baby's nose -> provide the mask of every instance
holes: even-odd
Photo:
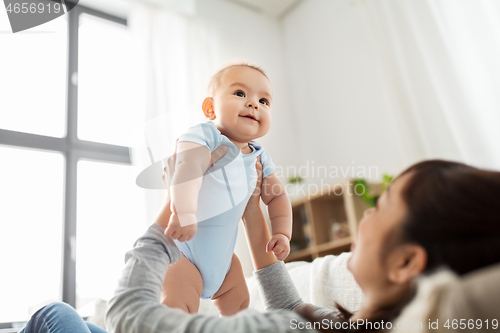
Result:
[[[247,107],[258,109],[258,103],[256,103],[248,102],[247,105]]]

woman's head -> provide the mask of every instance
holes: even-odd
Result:
[[[376,209],[368,210],[360,223],[357,242],[348,267],[369,298],[370,292],[373,297],[386,298],[390,303],[391,293],[403,295],[402,290],[408,290],[411,280],[422,272],[428,272],[440,267],[448,267],[460,275],[500,261],[500,212],[497,208],[500,198],[500,172],[482,170],[459,163],[437,160],[430,160],[413,165],[396,178],[386,193],[381,196]]]
[[[402,193],[403,198],[408,208],[407,215],[401,226],[401,232],[399,236],[401,243],[415,243],[420,245],[427,251],[427,263],[424,271],[429,272],[441,266],[446,266],[461,275],[476,269],[484,267],[500,261],[500,212],[498,208],[500,201],[500,172],[483,170],[459,163],[436,160],[431,160],[414,165],[405,171],[402,175],[408,174],[410,178]]]

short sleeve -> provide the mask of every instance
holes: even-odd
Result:
[[[260,160],[263,167],[263,178],[265,178],[272,174],[275,170],[275,164],[273,163],[271,158],[268,152],[263,148],[262,147],[262,152],[260,155]]]
[[[220,133],[216,127],[212,122],[206,122],[191,127],[183,134],[179,138],[179,142],[193,142],[199,144],[208,148],[212,153],[220,144]]]

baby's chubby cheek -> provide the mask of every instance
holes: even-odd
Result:
[[[272,124],[270,117],[269,119],[265,121],[261,121],[259,125],[259,131],[260,131],[262,136],[268,133],[271,127],[271,122]]]

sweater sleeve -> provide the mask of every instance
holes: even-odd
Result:
[[[243,311],[234,316],[221,318],[210,316],[188,314],[179,309],[170,308],[160,303],[160,294],[164,277],[170,264],[175,263],[180,257],[180,252],[171,238],[165,236],[161,227],[154,223],[142,237],[137,240],[133,249],[126,253],[126,265],[114,296],[109,303],[106,318],[107,327],[110,332],[129,333],[190,332],[194,333],[209,332],[233,333],[238,332],[297,332],[297,330],[304,332],[315,332],[304,319],[294,312],[281,310],[264,313],[248,310]]]
[[[316,314],[337,317],[339,316],[339,310],[333,310],[323,307],[305,303],[300,296],[283,262],[280,261],[269,266],[254,272],[256,278],[267,310],[275,310],[280,309],[293,310],[300,306],[309,305]]]

